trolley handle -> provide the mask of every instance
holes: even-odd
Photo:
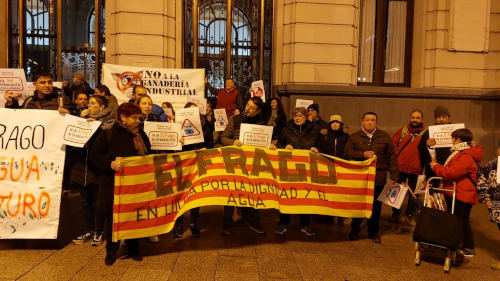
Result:
[[[452,205],[451,214],[454,214],[454,210],[456,197],[456,182],[445,178],[439,177],[430,177],[427,181],[425,193],[424,202],[425,200],[429,194],[428,193],[430,189],[436,190],[438,191],[451,192],[453,193],[452,200]],[[435,188],[430,186],[431,181],[433,181],[434,180],[439,180],[441,184],[441,182],[446,181],[452,183],[453,187],[453,190],[446,189],[442,188]]]

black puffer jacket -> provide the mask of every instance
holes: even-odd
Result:
[[[115,160],[118,157],[138,156],[138,152],[134,145],[134,135],[126,129],[121,126],[116,122],[109,130],[99,130],[97,137],[90,150],[90,163],[99,169],[100,176],[99,185],[99,191],[97,201],[97,209],[102,212],[107,213],[112,212],[113,208],[114,190],[114,170],[111,169],[111,162]],[[150,151],[151,145],[144,131],[140,130],[140,133],[148,151]]]
[[[54,87],[53,92],[43,97],[45,98],[39,98],[38,93],[35,91],[34,95],[27,98],[22,106],[23,109],[35,109],[58,110],[59,106],[60,89]],[[67,109],[71,110],[72,106],[71,105],[71,101],[67,98],[63,98],[63,107]]]
[[[319,127],[313,126],[310,121],[306,120],[304,124],[299,126],[294,123],[292,118],[287,124],[281,131],[278,141],[278,148],[285,148],[287,144],[293,146],[294,149],[309,149],[315,146],[318,137],[319,131]]]
[[[319,150],[322,153],[341,158],[345,158],[344,153],[345,146],[349,138],[349,135],[343,132],[342,128],[338,131],[334,131],[329,128],[327,132],[321,131],[317,140],[316,146]]]

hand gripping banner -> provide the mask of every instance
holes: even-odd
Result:
[[[151,236],[166,233],[173,228],[176,218],[193,208],[214,205],[223,205],[261,209],[278,209],[281,213],[298,214],[316,214],[347,217],[371,217],[376,167],[376,161],[371,159],[360,162],[345,160],[304,150],[272,150],[248,146],[238,147],[230,146],[221,148],[137,157],[121,158],[123,171],[115,174],[115,185],[113,219],[113,241]]]

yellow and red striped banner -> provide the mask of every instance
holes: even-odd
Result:
[[[224,205],[262,209],[278,209],[281,213],[298,214],[317,214],[347,217],[371,217],[376,167],[374,158],[362,162],[350,161],[304,150],[271,150],[248,146],[238,147],[230,146],[221,148],[137,157],[120,158],[124,171],[115,174],[113,222],[113,241],[157,235],[169,232],[173,228],[176,218],[192,208],[213,205]]]

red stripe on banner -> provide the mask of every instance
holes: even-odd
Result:
[[[166,215],[168,216],[163,216],[155,218],[152,218],[139,221],[131,221],[115,223],[113,225],[113,230],[114,232],[121,231],[141,229],[149,228],[154,227],[161,226],[174,221],[177,213],[173,213],[171,214]]]
[[[114,193],[116,195],[134,194],[147,192],[154,191],[155,189],[155,183],[153,182],[148,182],[146,183],[130,185],[115,186]]]
[[[197,158],[195,157],[191,157],[193,158],[189,158],[181,160],[181,167],[184,168],[195,165],[197,162]],[[165,170],[173,170],[175,167],[175,161],[171,161],[166,164],[162,165],[162,169]]]
[[[154,173],[154,168],[153,164],[143,164],[145,165],[129,166],[125,166],[124,165],[123,170],[120,175],[123,176],[129,176],[145,174],[150,173]]]

